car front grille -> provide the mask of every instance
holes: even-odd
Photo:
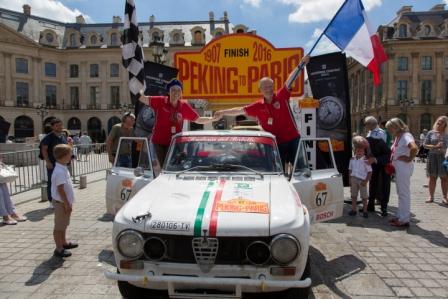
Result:
[[[246,256],[246,249],[253,241],[261,241],[270,244],[271,237],[237,237],[199,238],[195,238],[191,236],[166,235],[158,234],[145,234],[145,239],[152,237],[157,237],[162,239],[165,243],[167,248],[167,252],[164,258],[158,261],[162,262],[189,263],[200,264],[219,264],[223,265],[227,264],[238,265],[251,265]],[[206,246],[201,246],[205,240],[208,240]]]

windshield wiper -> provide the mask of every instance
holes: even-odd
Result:
[[[258,175],[262,178],[264,177],[262,173],[258,171],[248,167],[244,165],[232,164],[228,164],[224,163],[224,164],[215,163],[207,166],[195,166],[188,169],[182,171],[176,174],[176,177],[180,176],[179,175],[192,170],[221,170],[221,171],[237,169],[244,169],[249,171]]]

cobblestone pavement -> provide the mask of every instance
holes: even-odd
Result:
[[[389,226],[386,219],[372,213],[369,218],[344,216],[335,222],[313,225],[311,248],[313,289],[312,298],[349,298],[448,297],[448,241],[447,237],[448,227],[447,208],[441,204],[441,193],[438,185],[435,204],[424,204],[428,190],[423,186],[426,182],[423,164],[417,164],[412,181],[412,225],[407,229],[397,229]],[[38,190],[27,192],[13,197],[18,212],[28,216],[29,221],[13,226],[0,226],[0,298],[102,298],[121,298],[115,283],[104,278],[103,269],[115,269],[111,241],[111,223],[102,219],[105,209],[104,198],[105,188],[104,173],[88,176],[88,189],[75,189],[76,201],[69,231],[70,239],[78,241],[80,247],[72,250],[73,256],[64,260],[52,257],[54,246],[52,237],[53,215],[47,204],[39,202],[40,194]],[[390,212],[396,211],[397,196],[392,186]],[[348,204],[343,212],[346,216],[349,209]]]

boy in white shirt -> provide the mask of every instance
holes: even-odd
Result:
[[[363,217],[368,219],[368,215],[367,208],[368,198],[367,185],[371,178],[372,172],[372,167],[368,164],[366,159],[365,152],[368,146],[368,141],[364,137],[360,136],[355,136],[352,140],[353,145],[354,149],[354,155],[351,159],[349,164],[350,184],[351,195],[352,203],[352,209],[349,213],[350,216],[355,216],[357,212],[357,201],[358,191],[359,191],[363,204]]]
[[[70,222],[70,218],[74,199],[74,192],[67,164],[71,161],[72,149],[68,144],[60,144],[55,147],[53,152],[56,161],[51,180],[52,180],[51,192],[54,208],[54,230],[53,234],[56,247],[54,255],[58,257],[67,257],[71,256],[71,252],[67,249],[77,248],[78,244],[71,242],[67,242],[66,235],[66,230]]]

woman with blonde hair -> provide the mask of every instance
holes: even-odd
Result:
[[[428,132],[424,141],[424,147],[429,150],[427,159],[426,174],[429,179],[428,187],[429,191],[429,197],[426,201],[426,203],[430,203],[434,201],[434,194],[438,177],[440,178],[444,204],[448,204],[448,200],[447,196],[448,190],[448,172],[443,166],[444,156],[448,146],[448,116],[439,116],[435,122],[432,130]]]
[[[398,209],[396,217],[390,220],[390,225],[400,227],[409,226],[410,218],[410,202],[411,198],[410,187],[410,179],[413,173],[414,168],[413,161],[417,153],[418,148],[412,135],[408,131],[408,127],[400,118],[393,118],[386,123],[386,128],[393,138],[393,142],[391,150],[391,162],[395,169],[395,179],[398,198]]]

